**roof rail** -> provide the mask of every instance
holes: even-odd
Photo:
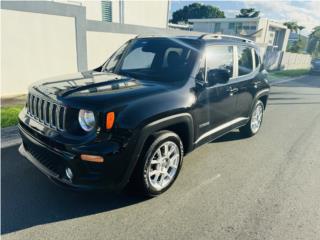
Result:
[[[236,40],[248,43],[253,43],[255,42],[251,40],[246,38],[229,35],[217,34],[204,34],[200,36],[199,39],[224,39],[222,38],[227,39]]]
[[[153,37],[158,35],[155,34],[140,34],[135,37],[136,38],[140,38],[149,37]]]

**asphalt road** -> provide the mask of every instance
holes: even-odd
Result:
[[[235,131],[211,143],[207,144],[190,154],[185,159],[183,168],[174,186],[166,193],[154,199],[147,199],[125,192],[118,194],[91,193],[87,194],[66,191],[54,185],[28,162],[17,154],[17,146],[3,149],[2,154],[1,178],[2,184],[2,218],[1,227],[3,239],[218,239],[277,239],[281,240],[302,239],[320,239],[320,76],[307,76],[295,81],[284,82],[273,86],[262,129],[256,137],[244,139]]]

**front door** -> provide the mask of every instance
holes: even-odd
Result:
[[[237,89],[235,88],[233,80],[234,72],[234,46],[225,45],[217,46],[218,45],[207,46],[206,52],[205,75],[205,85],[199,93],[198,98],[197,120],[199,118],[196,144],[209,141],[212,138],[223,131],[223,125],[228,122],[232,121],[236,116]],[[221,70],[225,71],[230,75],[230,79],[224,82],[223,81],[211,82],[208,81],[208,72],[218,72]]]

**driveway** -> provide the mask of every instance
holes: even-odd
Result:
[[[319,239],[320,233],[320,76],[307,76],[302,78],[273,85],[262,128],[258,135],[252,138],[242,139],[237,131],[232,132],[219,139],[200,148],[186,156],[182,170],[176,182],[168,192],[156,198],[147,199],[125,191],[117,194],[71,192],[57,187],[17,153],[18,145],[2,149],[1,179],[2,183],[2,239],[125,239],[257,239]]]

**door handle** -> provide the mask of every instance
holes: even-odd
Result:
[[[256,89],[258,86],[261,82],[262,81],[254,81],[253,84]]]
[[[226,90],[230,93],[231,96],[235,93],[239,91],[239,89],[237,88],[230,87]]]

